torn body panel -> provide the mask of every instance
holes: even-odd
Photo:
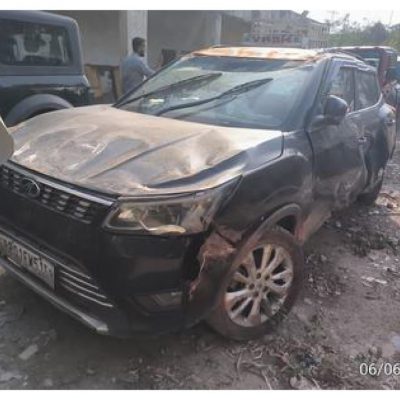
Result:
[[[220,287],[230,268],[231,268],[237,252],[237,247],[232,244],[215,231],[208,237],[199,250],[197,257],[197,261],[200,267],[197,277],[191,282],[188,285],[187,303],[185,307],[187,311],[186,325],[190,326],[204,318],[207,313],[211,312],[216,303]]]

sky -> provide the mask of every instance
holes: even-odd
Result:
[[[400,23],[400,9],[394,10],[358,10],[350,9],[348,10],[342,9],[340,10],[309,10],[309,17],[319,21],[324,22],[327,18],[328,20],[332,19],[332,12],[336,13],[335,14],[335,19],[343,16],[348,13],[350,14],[350,21],[355,21],[363,24],[367,22],[375,22],[379,21],[386,25],[391,23],[391,25]],[[295,10],[298,12],[303,10]]]

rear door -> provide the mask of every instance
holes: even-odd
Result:
[[[357,124],[360,135],[361,148],[363,152],[366,163],[368,177],[367,182],[371,184],[375,183],[382,173],[394,147],[396,124],[395,114],[392,108],[384,102],[376,75],[369,67],[365,67],[359,66],[355,71],[355,105],[354,120]]]

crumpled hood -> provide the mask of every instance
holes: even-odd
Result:
[[[282,133],[275,131],[221,127],[135,113],[118,109],[105,105],[100,105],[58,111],[38,116],[20,125],[14,132],[15,152],[12,161],[40,173],[71,183],[105,192],[109,192],[132,196],[154,193],[159,194],[186,192],[214,187],[242,174],[246,171],[279,156],[282,150]]]

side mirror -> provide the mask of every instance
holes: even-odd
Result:
[[[323,114],[326,124],[339,125],[347,113],[349,107],[346,101],[338,97],[333,95],[329,95],[326,100]]]

